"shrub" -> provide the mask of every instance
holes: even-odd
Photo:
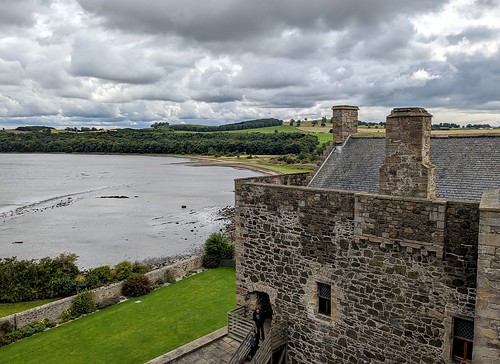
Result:
[[[70,309],[66,310],[61,314],[61,322],[67,322],[71,320],[75,317],[72,310]]]
[[[73,317],[78,317],[85,314],[88,314],[96,310],[96,304],[94,296],[90,291],[83,291],[78,294],[73,302],[71,311]]]
[[[51,325],[50,321],[47,319],[42,320],[42,321],[25,326],[17,330],[11,332],[3,336],[0,336],[0,346],[4,346],[21,339],[31,336],[36,333],[42,332]]]
[[[205,254],[203,257],[203,266],[206,268],[215,268],[219,266],[219,260],[220,260],[218,256],[213,254]]]
[[[100,287],[109,284],[112,280],[112,272],[110,267],[106,265],[107,266],[103,266],[97,267],[93,269],[88,272],[85,278],[85,287],[89,289]]]
[[[134,273],[126,279],[122,288],[122,294],[128,297],[136,297],[147,294],[153,290],[152,284],[148,277],[143,274]]]
[[[207,239],[205,243],[205,253],[208,255],[214,255],[221,259],[232,259],[234,256],[234,246],[231,241],[227,237],[220,233],[212,233]]]
[[[79,285],[75,278],[67,276],[57,277],[51,281],[51,287],[53,290],[53,296],[63,296],[65,297],[73,295],[77,292]]]
[[[124,261],[117,264],[112,271],[112,277],[114,281],[119,281],[123,280],[127,278],[133,273],[132,268],[133,270],[133,266],[131,262],[127,261]]]
[[[134,262],[132,265],[132,272],[135,273],[143,274],[148,272],[149,270],[147,266],[139,262]]]
[[[4,322],[0,323],[0,337],[3,336],[4,336],[14,331],[14,325],[9,321],[2,321]]]
[[[10,258],[0,259],[0,302],[17,302],[71,295],[75,293],[76,289],[75,279],[79,272],[75,263],[77,256],[73,254],[62,254],[53,259],[48,257],[38,260],[19,260],[15,257]]]
[[[158,288],[163,286],[165,282],[162,278],[159,278],[155,280],[154,284],[154,288]]]

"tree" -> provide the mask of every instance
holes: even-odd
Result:
[[[313,127],[315,127],[317,125],[318,121],[319,120],[312,120],[312,122],[311,122]]]
[[[301,126],[301,120],[299,120],[301,119],[297,120],[297,122],[296,126],[299,127]]]
[[[169,124],[168,122],[156,122],[151,125],[151,128],[155,129],[159,128],[163,126],[167,126],[168,128]]]
[[[325,127],[326,126],[326,122],[327,122],[326,116],[323,116],[321,120],[321,127]]]
[[[293,118],[290,120],[290,124],[288,125],[293,126],[295,122],[295,120]]]

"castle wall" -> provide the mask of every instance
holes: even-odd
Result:
[[[477,296],[474,341],[473,361],[476,363],[493,363],[499,361],[500,343],[500,317],[499,313],[500,307],[500,190],[484,192],[481,204],[481,214],[479,240],[478,274],[477,277]]]
[[[261,177],[257,183],[250,180],[239,180],[236,184],[236,235],[237,303],[244,304],[246,295],[257,288],[270,295],[276,321],[287,320],[289,324],[289,363],[447,363],[451,354],[451,326],[453,316],[474,317],[474,309],[479,211],[477,203],[438,201],[278,185]],[[332,308],[329,316],[318,313],[317,300],[317,282],[331,285]]]

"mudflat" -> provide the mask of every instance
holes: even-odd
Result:
[[[77,263],[82,269],[106,264],[113,265],[123,260],[143,260],[148,258],[188,254],[200,248],[210,233],[221,230],[228,220],[219,212],[226,207],[234,205],[234,179],[260,175],[257,171],[224,167],[210,163],[201,166],[190,159],[164,156],[42,154],[0,154],[0,258],[16,256],[20,259],[34,259],[69,252],[79,255]]]

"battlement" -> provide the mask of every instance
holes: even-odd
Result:
[[[450,236],[450,231],[455,231],[456,212],[460,211],[461,219],[476,221],[469,228],[474,227],[474,231],[469,231],[468,235],[475,236],[477,245],[479,203],[451,201],[443,199],[428,199],[372,194],[368,193],[337,190],[328,190],[281,184],[277,176],[238,180],[236,184],[237,206],[242,207],[246,205],[265,207],[274,211],[286,210],[301,215],[314,216],[308,226],[323,225],[329,219],[331,224],[341,221],[352,230],[353,239],[384,245],[400,245],[407,254],[418,250],[423,255],[432,254],[442,258],[446,242],[451,243],[460,236]],[[304,181],[306,174],[294,175],[295,181]],[[317,226],[313,230],[317,233]],[[288,181],[293,177],[287,177]]]

